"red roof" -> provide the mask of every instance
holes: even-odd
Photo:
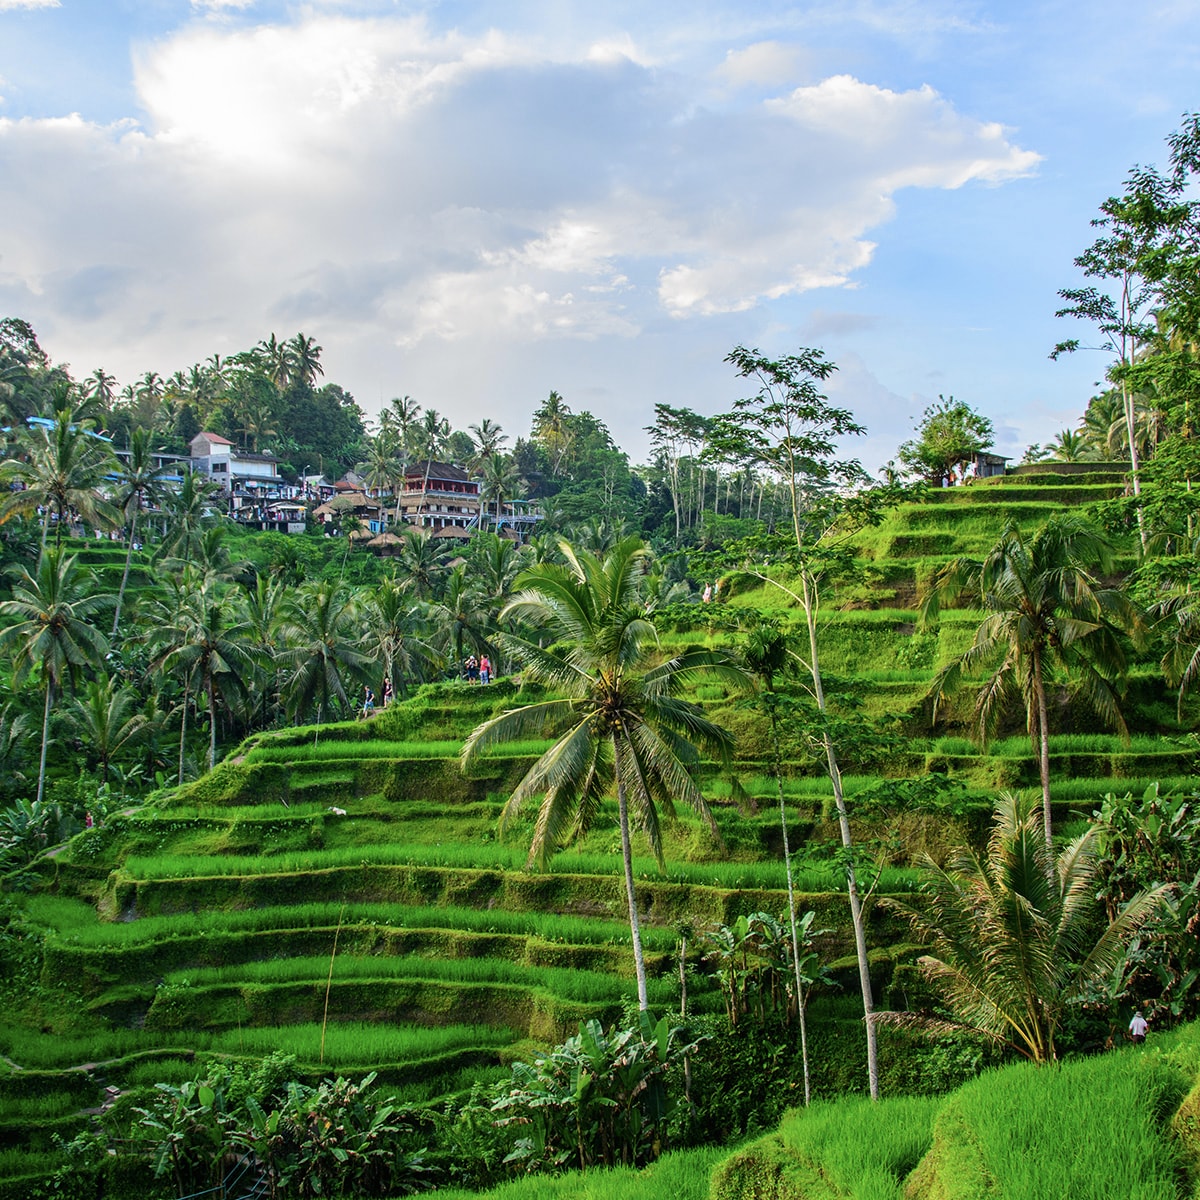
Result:
[[[220,436],[210,432],[203,432],[196,436],[206,439],[211,444],[227,445],[232,446],[234,443]]]

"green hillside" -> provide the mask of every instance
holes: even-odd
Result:
[[[0,1179],[45,1173],[64,1162],[56,1143],[83,1130],[111,1087],[131,1103],[156,1082],[182,1083],[213,1062],[251,1062],[277,1051],[294,1056],[300,1078],[377,1075],[401,1101],[428,1106],[506,1077],[513,1063],[567,1037],[589,1018],[611,1025],[636,1000],[614,804],[580,843],[557,854],[544,872],[525,869],[533,818],[497,830],[502,805],[546,741],[513,744],[464,775],[457,757],[470,730],[497,711],[540,694],[509,680],[484,689],[456,680],[429,685],[369,720],[256,733],[195,783],[161,790],[35,861],[27,895],[10,895],[14,998],[0,1022]],[[1109,497],[1122,485],[1116,475],[1019,475],[941,491],[898,509],[855,541],[863,574],[826,596],[819,623],[823,661],[832,686],[891,732],[843,755],[857,835],[871,846],[874,895],[912,893],[915,858],[982,837],[997,789],[1035,786],[1038,776],[1028,737],[1014,724],[984,748],[969,736],[969,697],[959,698],[934,730],[925,698],[934,672],[966,648],[980,614],[950,609],[932,632],[918,629],[916,599],[935,569],[954,555],[982,553],[1005,520],[1030,530],[1048,514]],[[710,761],[697,769],[721,836],[687,813],[665,827],[663,869],[641,843],[634,860],[654,1011],[678,1011],[681,934],[692,1014],[723,1013],[721,990],[701,935],[750,912],[784,913],[787,901],[770,749],[763,717],[723,685],[700,685],[692,698],[737,737],[733,775]],[[784,771],[801,908],[815,910],[819,952],[834,984],[812,1003],[818,1096],[863,1086],[853,947],[823,761],[795,730]],[[1196,753],[1148,656],[1130,674],[1127,740],[1099,729],[1086,711],[1061,706],[1051,744],[1055,822],[1067,832],[1109,791],[1191,790]],[[952,1189],[939,1162],[966,1152],[955,1140],[974,1109],[970,1087],[950,1106],[923,1099],[892,1101],[897,1157],[861,1168],[892,1179],[881,1192],[848,1181],[821,1195],[891,1196],[912,1171],[928,1197],[986,1194]],[[871,970],[879,998],[901,1005],[918,949],[896,919],[875,906],[870,913]],[[800,1144],[832,1137],[826,1108],[785,1123],[764,1162],[784,1164],[772,1191],[714,1190],[714,1197],[810,1195],[784,1189],[783,1176],[826,1171]],[[884,1036],[885,1090],[920,1085],[919,1059],[908,1034]],[[740,580],[728,607],[769,609],[788,623],[798,619],[777,588]],[[730,645],[727,631],[663,632],[663,654],[687,644]],[[913,779],[945,782],[935,800],[906,806],[902,784]],[[753,1149],[717,1179],[760,1170]],[[123,561],[98,544],[96,565],[119,574]],[[868,1120],[850,1101],[837,1113]]]

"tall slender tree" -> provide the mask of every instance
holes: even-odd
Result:
[[[119,461],[116,487],[114,496],[118,509],[124,516],[127,530],[125,562],[116,601],[111,635],[114,640],[118,635],[123,602],[131,567],[132,556],[136,540],[138,522],[143,508],[149,503],[157,504],[165,494],[166,466],[155,463],[149,431],[143,428],[134,428],[131,434],[128,457]]]
[[[938,673],[931,691],[935,721],[940,700],[981,668],[987,672],[976,699],[976,723],[984,740],[994,730],[1007,701],[1019,697],[1024,706],[1028,732],[1038,752],[1046,843],[1052,841],[1047,684],[1054,667],[1061,668],[1100,718],[1125,735],[1116,684],[1126,665],[1123,630],[1140,639],[1142,622],[1125,591],[1106,586],[1100,578],[1111,566],[1111,550],[1105,541],[1076,516],[1052,516],[1028,540],[1011,524],[982,561],[958,557],[939,570],[921,609],[922,624],[935,622],[942,606],[955,600],[966,590],[986,613],[968,650]]]
[[[671,815],[676,799],[694,809],[717,832],[706,802],[691,773],[698,746],[724,757],[730,752],[730,736],[678,695],[683,686],[707,672],[743,684],[746,675],[718,655],[694,650],[656,663],[657,635],[638,596],[638,579],[647,551],[638,539],[626,539],[602,559],[561,543],[566,565],[534,567],[518,580],[519,593],[501,615],[521,618],[549,635],[554,647],[546,650],[528,638],[502,633],[502,648],[519,661],[530,678],[546,684],[563,697],[515,708],[480,725],[464,744],[462,760],[466,768],[491,747],[522,737],[553,735],[557,740],[529,770],[506,804],[501,821],[510,822],[530,799],[541,797],[529,860],[543,866],[566,838],[584,833],[598,817],[603,799],[615,790],[640,1010],[647,1009],[646,972],[632,867],[631,810],[661,864],[662,854],[659,808]]]
[[[776,360],[739,345],[726,358],[740,376],[758,384],[756,393],[735,402],[732,411],[712,419],[709,442],[718,456],[772,472],[788,502],[790,536],[779,550],[796,570],[799,585],[794,590],[768,565],[754,568],[762,579],[793,597],[803,612],[808,645],[806,668],[818,716],[825,720],[829,709],[821,664],[817,622],[821,586],[837,556],[830,557],[830,544],[851,528],[840,493],[866,480],[859,462],[836,457],[839,440],[866,432],[849,410],[832,405],[820,388],[837,368],[820,350],[808,348]],[[818,731],[831,783],[845,857],[848,902],[854,933],[865,1019],[869,1092],[874,1100],[879,1096],[878,1048],[865,920],[853,852],[854,848],[837,746],[828,723]]]
[[[94,582],[78,568],[76,557],[56,548],[48,548],[41,556],[34,574],[23,566],[16,570],[11,599],[0,603],[0,615],[14,622],[0,631],[0,648],[14,652],[14,682],[19,685],[34,669],[39,672],[44,692],[44,711],[36,801],[43,800],[51,717],[55,700],[85,667],[101,668],[109,644],[91,621],[112,599],[95,591]]]

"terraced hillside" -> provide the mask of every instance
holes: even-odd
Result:
[[[612,1022],[636,996],[614,817],[540,873],[524,870],[531,828],[519,822],[500,839],[496,828],[500,806],[540,745],[517,746],[465,778],[456,759],[463,737],[480,719],[513,700],[512,684],[483,688],[454,683],[428,686],[419,697],[362,722],[256,736],[209,776],[84,833],[39,865],[42,885],[24,906],[31,929],[43,931],[42,1008],[0,1020],[0,1051],[18,1071],[0,1079],[0,1134],[11,1146],[28,1130],[23,1097],[36,1077],[47,1094],[43,1143],[84,1123],[80,1110],[99,1103],[101,1088],[191,1077],[197,1055],[260,1057],[273,1051],[294,1054],[306,1076],[376,1071],[407,1100],[424,1101],[500,1076],[513,1058],[569,1035],[589,1016]],[[666,872],[649,855],[635,859],[655,1009],[679,1006],[679,923],[704,930],[757,910],[783,912],[786,893],[773,816],[743,812],[721,799],[721,781],[711,779],[724,845],[697,820],[682,819],[666,832]],[[798,883],[821,914],[826,957],[851,979],[850,947],[835,865],[826,854],[803,867]],[[688,997],[693,1010],[720,1009],[721,1000],[693,942]],[[877,919],[877,968],[881,987],[906,949],[882,912]],[[855,1032],[858,1023],[840,999],[827,1002],[827,1017]],[[887,871],[884,889],[910,888],[909,870]],[[805,802],[810,830],[821,822],[819,797]],[[410,740],[414,722],[432,738]],[[798,801],[809,781],[795,780]]]
[[[524,870],[532,826],[519,820],[501,836],[496,823],[504,800],[543,744],[512,745],[466,777],[457,762],[463,739],[476,724],[518,697],[512,682],[482,689],[456,681],[432,686],[366,721],[257,734],[204,777],[90,829],[38,864],[38,888],[20,904],[35,1004],[1,1016],[0,1178],[57,1163],[52,1138],[82,1128],[106,1085],[122,1088],[193,1077],[198,1057],[293,1053],[306,1076],[377,1071],[405,1100],[428,1101],[503,1075],[510,1061],[574,1031],[582,1018],[616,1019],[635,994],[614,815],[540,873]],[[867,715],[896,714],[896,738],[847,756],[849,799],[872,798],[858,831],[878,843],[878,893],[911,890],[913,858],[980,834],[998,788],[1032,785],[1037,775],[1026,736],[1014,731],[983,749],[965,736],[966,701],[935,732],[922,702],[935,669],[965,647],[980,614],[950,611],[934,633],[917,630],[916,589],[951,555],[985,550],[1004,515],[1027,527],[1064,505],[1106,497],[1121,485],[1115,476],[982,481],[903,508],[860,540],[868,577],[830,598],[820,620],[824,662],[834,686],[853,695]],[[704,931],[753,911],[784,912],[786,898],[773,778],[761,718],[719,684],[694,695],[738,739],[737,786],[711,763],[700,771],[722,838],[685,814],[665,831],[665,871],[644,850],[635,862],[655,1009],[678,1006],[680,929]],[[1105,792],[1191,786],[1195,750],[1177,738],[1173,704],[1147,663],[1133,679],[1130,742],[1068,720],[1052,741],[1056,819],[1064,831]],[[842,1080],[858,1073],[861,1013],[854,1017],[854,969],[823,766],[800,735],[791,739],[784,789],[792,815],[802,907],[817,910],[823,958],[845,985],[844,994],[817,998],[812,1014]],[[876,909],[871,930],[873,971],[885,1004],[895,966],[916,954],[903,933]],[[692,938],[688,990],[692,1009],[720,1009],[719,991]],[[958,782],[935,804],[914,812],[904,801],[900,781],[933,775]],[[745,587],[728,603],[780,608],[778,592]],[[663,634],[663,651],[703,635]]]

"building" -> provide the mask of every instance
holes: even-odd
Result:
[[[278,473],[278,461],[273,455],[247,452],[219,435],[206,431],[196,435],[190,443],[191,469],[217,484],[228,501],[228,514],[243,524],[286,532],[302,532],[305,526],[299,503],[301,489],[286,482]]]
[[[482,508],[479,483],[473,480],[460,467],[434,460],[408,465],[396,499],[401,519],[408,525],[425,529],[433,533],[446,530],[445,537],[468,536],[470,530],[477,526]]]

